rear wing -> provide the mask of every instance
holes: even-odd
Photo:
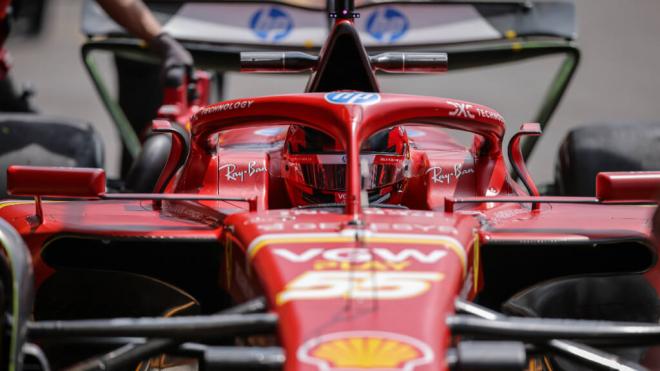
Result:
[[[356,10],[361,16],[354,22],[363,44],[371,55],[390,51],[445,52],[449,56],[449,71],[506,63],[543,56],[560,54],[565,56],[535,116],[528,121],[539,123],[542,129],[546,128],[578,66],[580,54],[574,42],[576,35],[575,7],[572,0],[418,0],[400,1],[378,0],[357,0]],[[197,67],[221,71],[240,71],[240,51],[301,51],[313,54],[320,49],[330,30],[326,1],[316,0],[258,1],[244,0],[224,1],[202,0],[191,2],[176,0],[145,1],[168,32],[181,41],[193,56]],[[104,50],[130,58],[158,63],[156,57],[139,41],[130,37],[100,9],[94,0],[85,0],[82,18],[82,32],[90,38],[82,47],[84,63],[129,152],[139,153],[139,140],[110,93],[95,65],[92,51]],[[522,143],[522,154],[527,159],[539,138],[531,137]]]
[[[576,38],[575,5],[570,1],[379,1],[357,1],[356,9],[360,16],[354,23],[366,48],[383,49],[410,47],[437,47],[449,44],[472,42],[495,41],[505,39],[535,37],[547,37],[571,40]],[[219,44],[229,46],[248,46],[270,49],[284,47],[289,50],[319,48],[328,36],[328,15],[323,1],[212,1],[196,2],[161,1],[146,2],[167,31],[179,40]],[[123,29],[107,17],[94,0],[86,0],[83,10],[82,32],[89,37],[123,35]]]

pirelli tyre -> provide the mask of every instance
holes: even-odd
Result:
[[[594,124],[577,128],[570,131],[560,146],[555,175],[556,194],[574,196],[593,196],[595,192],[595,179],[598,172],[607,171],[641,171],[660,170],[660,122],[658,123],[608,123]]]
[[[10,165],[59,166],[84,167],[103,167],[103,144],[99,135],[89,124],[75,120],[38,114],[4,113],[0,115],[0,198],[6,198],[6,169]]]

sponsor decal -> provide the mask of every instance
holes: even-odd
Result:
[[[338,231],[346,224],[339,222],[313,222],[289,223],[268,221],[264,223],[256,220],[257,228],[261,231],[270,232],[283,231],[289,228],[296,231]],[[367,228],[371,231],[385,231],[406,232],[429,233],[445,233],[456,234],[456,228],[449,226],[426,224],[404,223],[383,223],[376,222],[367,224]]]
[[[417,339],[404,335],[387,332],[375,331],[352,331],[327,334],[307,341],[297,350],[297,358],[301,362],[316,366],[321,371],[357,369],[371,369],[412,371],[418,366],[430,363],[434,358],[434,354],[431,348],[425,343]]]
[[[313,270],[331,270],[354,271],[401,271],[407,268],[411,264],[410,261],[396,262],[392,262],[372,260],[360,263],[348,261],[318,260],[313,262]]]
[[[251,177],[256,175],[260,173],[267,172],[266,168],[262,166],[258,166],[256,161],[249,161],[247,169],[237,170],[239,165],[232,163],[223,165],[219,167],[219,172],[225,177],[227,181],[235,181],[244,182],[247,177]]]
[[[316,258],[320,258],[331,261],[340,262],[362,263],[372,261],[377,258],[387,262],[393,262],[397,263],[404,262],[408,260],[414,260],[420,263],[427,264],[436,263],[447,254],[447,250],[433,250],[427,253],[418,250],[413,248],[405,249],[395,252],[386,248],[374,248],[370,249],[346,247],[347,248],[334,248],[330,249],[316,248],[308,249],[300,253],[293,252],[289,249],[279,248],[273,250],[275,254],[291,262],[298,263],[308,262]]]
[[[447,100],[446,102],[454,107],[454,110],[450,111],[449,116],[457,117],[461,117],[470,119],[474,119],[478,116],[480,118],[485,118],[498,121],[504,123],[504,118],[498,113],[494,111],[476,107],[470,104],[451,101]]]
[[[428,252],[422,252],[417,249],[403,249],[397,252],[384,248],[373,248],[369,249],[346,247],[329,249],[317,248],[311,248],[299,253],[291,251],[290,249],[278,248],[273,249],[274,254],[293,263],[304,263],[313,261],[313,270],[371,271],[400,271],[406,268],[414,261],[424,264],[432,264],[437,262],[447,255],[447,250],[435,250]]]
[[[443,214],[431,211],[417,210],[395,209],[371,208],[363,210],[365,215],[381,215],[403,217],[423,218],[436,220]],[[272,215],[275,219],[293,217],[291,216],[314,215],[327,215],[333,213],[329,211],[320,209],[293,209],[289,210],[274,210],[268,215]],[[260,216],[256,216],[250,220],[254,222],[259,222],[267,219],[261,216]]]
[[[445,173],[443,167],[432,167],[427,170],[426,173],[430,173],[431,181],[435,184],[450,184],[454,181],[458,181],[462,176],[474,173],[476,171],[472,168],[463,169],[463,164],[457,164],[449,171]]]
[[[451,101],[447,101],[447,103],[451,105],[455,108],[454,110],[449,112],[449,116],[469,118],[470,119],[474,119],[475,117],[473,113],[469,111],[473,107],[471,104],[455,102]]]
[[[412,210],[391,209],[376,208],[372,209],[365,209],[363,212],[367,215],[377,215],[398,216],[402,217],[425,218],[432,219],[436,222],[439,215],[432,211]]]
[[[281,305],[291,301],[307,300],[342,299],[364,299],[395,300],[415,297],[426,293],[430,288],[432,283],[440,281],[444,278],[444,274],[437,272],[413,271],[312,271],[304,273],[288,283],[284,289],[276,296],[276,304]]]
[[[249,24],[250,27],[259,39],[270,42],[277,42],[283,40],[290,34],[294,27],[294,23],[292,18],[284,9],[277,7],[266,7],[258,10],[251,18]]]
[[[282,244],[290,245],[295,244],[326,243],[334,243],[349,244],[359,240],[369,244],[378,244],[381,248],[378,253],[393,263],[399,263],[399,259],[404,258],[408,260],[413,259],[432,262],[444,255],[433,251],[422,254],[417,251],[419,246],[431,246],[454,252],[460,260],[464,276],[467,270],[465,249],[454,237],[429,234],[385,233],[367,231],[345,230],[341,232],[291,233],[282,233],[261,235],[253,240],[249,245],[247,251],[249,259],[254,259],[261,249],[267,246]],[[416,248],[405,249],[397,253],[382,248],[382,245],[392,245],[396,246],[415,245]],[[309,259],[313,258],[312,254],[319,254],[318,250],[310,253]],[[289,259],[296,259],[292,254],[288,254]],[[336,258],[342,255],[329,255]],[[336,251],[330,254],[337,254]]]
[[[379,94],[375,93],[351,92],[334,92],[325,94],[325,100],[331,104],[350,105],[360,105],[364,106],[374,104],[379,102],[381,98]]]
[[[227,111],[250,108],[254,101],[255,100],[242,100],[240,101],[230,102],[222,104],[213,105],[199,112],[205,114],[210,114]]]
[[[392,43],[402,38],[407,32],[410,26],[409,21],[405,14],[401,11],[392,7],[387,7],[383,9],[377,9],[367,17],[366,28],[367,33],[379,42],[388,43]]]
[[[503,123],[504,122],[504,118],[498,113],[494,111],[487,110],[479,108],[476,108],[477,115],[482,118],[486,118],[496,120]]]

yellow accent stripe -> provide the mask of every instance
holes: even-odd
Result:
[[[20,205],[31,204],[35,203],[34,202],[34,200],[29,200],[31,201],[11,201],[0,203],[0,209],[4,208],[4,207]]]
[[[22,200],[18,201],[8,201],[0,202],[0,209],[11,206],[24,205],[34,204],[34,200]],[[42,200],[43,205],[44,204],[49,203],[59,203],[64,202],[66,201],[50,200]]]
[[[185,310],[197,304],[195,301],[191,301],[182,305],[172,308],[166,312],[166,313],[162,316],[167,318],[175,316],[176,314]]]
[[[270,244],[279,243],[297,244],[304,243],[330,243],[334,242],[341,243],[349,243],[355,241],[354,236],[318,237],[308,237],[291,239],[291,236],[283,236],[280,238],[274,237],[260,241],[252,247],[248,252],[250,260],[254,258],[259,251],[265,246]]]

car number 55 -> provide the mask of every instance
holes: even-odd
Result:
[[[432,282],[436,282],[442,280],[444,274],[435,272],[403,272],[341,271],[312,271],[303,274],[287,284],[284,290],[278,294],[277,301],[279,305],[296,300],[314,300],[340,298],[392,300],[413,297],[425,293],[430,287]]]

